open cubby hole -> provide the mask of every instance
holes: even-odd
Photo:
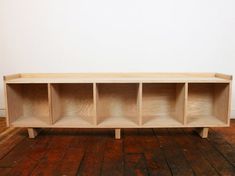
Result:
[[[229,103],[229,84],[227,83],[189,83],[188,88],[188,93],[187,120],[187,124],[190,126],[219,126],[219,125],[223,126],[228,123],[229,109],[228,111]]]
[[[48,84],[8,84],[6,85],[8,108],[8,114],[10,122],[12,125],[22,127],[37,127],[46,126],[51,124],[51,119],[49,113],[48,87]]]
[[[139,84],[137,83],[110,83],[108,84],[104,83],[100,83],[98,84],[97,85],[97,121],[99,126],[106,127],[134,127],[138,125],[139,125],[139,113],[138,106]]]
[[[51,84],[51,94],[52,110],[53,122],[54,126],[65,126],[72,127],[70,126],[79,127],[88,127],[92,125],[94,125],[95,121],[94,120],[95,116],[94,112],[93,89],[93,84],[91,83],[74,83],[66,84],[60,83],[62,84]]]
[[[144,83],[143,85],[142,102],[142,125],[148,127],[165,127],[182,126],[184,122],[185,102],[185,84],[183,83]]]

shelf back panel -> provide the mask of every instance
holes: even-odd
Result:
[[[138,96],[138,86],[139,84],[132,83],[128,84],[114,83],[112,84],[97,84],[98,86],[98,94],[97,111],[98,123],[102,122],[108,118],[121,118],[127,118],[136,123],[139,121],[138,116],[137,98]]]
[[[49,112],[48,92],[48,88],[47,84],[19,84],[15,85],[7,85],[8,105],[9,117],[11,122],[15,121],[19,118],[25,118],[30,120],[30,118],[36,118],[48,124],[51,122]]]
[[[81,118],[88,122],[93,123],[94,121],[94,114],[93,93],[93,84],[52,84],[52,95],[55,97],[52,97],[52,103],[54,103],[51,107],[55,106],[53,112],[54,112],[53,117],[54,115],[54,123],[61,118],[69,118],[74,117],[76,120],[76,116],[77,118]]]

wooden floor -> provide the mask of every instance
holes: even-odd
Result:
[[[231,124],[231,128],[222,128],[210,129],[209,135],[208,139],[202,139],[196,135],[192,129],[128,129],[124,130],[122,140],[114,140],[114,130],[105,129],[95,130],[94,129],[86,130],[71,129],[43,130],[36,139],[28,139],[26,129],[5,129],[4,122],[1,118],[0,123],[0,176],[36,175],[41,176],[57,176],[61,175],[65,176],[84,175],[90,176],[103,175],[112,176],[125,175],[129,176],[136,175],[186,176],[191,175],[205,176],[222,175],[222,176],[235,175],[235,119]]]

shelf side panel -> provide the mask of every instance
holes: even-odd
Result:
[[[145,123],[153,118],[164,117],[170,117],[174,118],[175,116],[176,106],[176,84],[168,83],[147,83],[143,84],[143,102],[142,111],[143,119],[143,123]]]
[[[215,86],[214,97],[214,113],[216,117],[225,123],[228,123],[229,115],[230,112],[229,112],[230,90],[230,85],[228,84],[218,84]]]
[[[134,83],[109,83],[105,84],[101,83],[103,84],[98,84],[98,111],[98,124],[108,120],[108,118],[120,118],[120,120],[122,120],[121,118],[127,118],[133,122],[139,125],[138,116],[137,98],[138,94],[138,84]]]
[[[96,83],[93,83],[93,97],[94,111],[94,119],[93,120],[95,125],[97,125],[98,121],[98,117],[97,119],[98,113],[98,97],[99,99],[98,92],[98,87]]]
[[[52,122],[53,124],[61,118],[61,107],[59,91],[59,85],[54,84],[50,84],[50,90],[51,94],[50,92],[51,97],[50,95],[51,101],[50,101],[51,103],[52,118]]]
[[[182,84],[184,83],[180,84],[177,84],[176,87],[176,112],[175,117],[178,122],[184,123],[185,115],[186,103],[185,105],[186,99],[186,84]]]
[[[213,85],[211,84],[204,84],[198,83],[200,84],[196,84],[192,83],[194,84],[189,84],[188,91],[188,104],[187,108],[188,108],[187,114],[189,117],[204,116],[209,116],[213,115],[213,108],[214,96]]]
[[[50,118],[49,111],[48,90],[47,84],[24,84],[23,86],[22,84],[23,90],[23,107],[24,117],[36,117],[40,120],[48,124],[52,123],[51,122],[49,116]]]
[[[93,96],[93,84],[91,83],[82,83],[80,84],[63,84],[59,85],[60,87],[59,94],[61,102],[61,115],[64,117],[76,117],[81,118],[88,122],[92,124],[94,124],[94,108],[93,101],[94,103]]]
[[[143,89],[143,85],[144,84],[140,83],[138,85],[138,92],[137,101],[138,113],[138,117],[139,125],[142,125],[142,97]]]
[[[19,85],[10,85],[6,84],[6,92],[7,106],[9,125],[13,122],[18,118],[23,115],[23,108],[22,103],[23,105],[22,96],[22,87]]]

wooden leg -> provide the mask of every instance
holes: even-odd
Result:
[[[115,129],[115,139],[120,139],[121,137],[121,129]]]
[[[207,138],[208,136],[208,134],[209,128],[197,128],[196,131],[201,137],[202,138]]]
[[[38,135],[39,131],[37,129],[33,128],[28,128],[28,132],[29,138],[34,138]]]

